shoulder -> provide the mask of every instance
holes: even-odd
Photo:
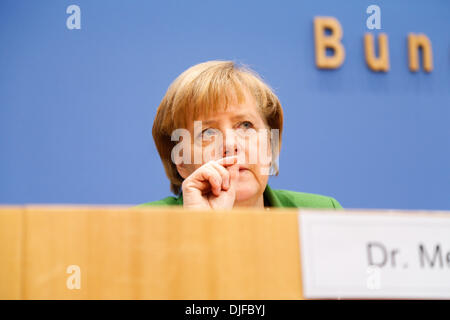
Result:
[[[178,205],[182,205],[182,203],[179,198],[173,196],[169,196],[165,198],[157,201],[154,201],[145,203],[135,206],[137,208],[152,206],[165,206]]]
[[[273,190],[273,191],[284,207],[309,208],[325,208],[342,209],[342,207],[338,201],[332,197],[327,196],[318,194],[299,192],[287,190]]]

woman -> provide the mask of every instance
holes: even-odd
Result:
[[[278,173],[278,161],[283,121],[283,112],[278,98],[256,73],[244,67],[237,67],[232,61],[210,61],[193,66],[181,74],[170,86],[157,111],[152,132],[155,143],[171,185],[171,190],[177,197],[170,196],[158,201],[146,203],[139,206],[151,206],[176,205],[194,209],[230,209],[236,207],[254,207],[258,208],[283,207],[343,208],[334,198],[319,195],[283,190],[272,190],[268,184],[268,175]]]

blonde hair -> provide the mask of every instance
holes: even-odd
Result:
[[[236,97],[238,104],[245,102],[244,90],[248,90],[254,98],[263,118],[270,129],[279,129],[278,151],[281,147],[281,139],[283,123],[283,113],[279,100],[270,87],[252,70],[244,66],[237,66],[233,61],[209,61],[192,66],[177,77],[169,87],[157,110],[152,129],[152,134],[159,154],[170,182],[170,189],[174,194],[179,195],[181,191],[181,186],[183,179],[179,174],[175,165],[171,160],[171,151],[177,142],[171,140],[172,132],[178,128],[185,128],[189,118],[197,119],[199,115],[208,116],[221,108],[226,108]],[[273,160],[271,169],[274,174],[278,174],[278,162]],[[277,153],[273,159],[277,159]]]

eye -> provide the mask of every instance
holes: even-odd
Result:
[[[213,136],[217,134],[217,130],[212,128],[207,128],[202,131],[202,136],[205,137],[209,137]]]
[[[243,127],[245,129],[249,129],[254,127],[252,123],[248,121],[243,121],[240,125],[240,127]]]

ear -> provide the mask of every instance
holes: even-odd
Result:
[[[185,179],[190,175],[190,171],[188,167],[188,166],[183,163],[179,164],[177,164],[176,167],[179,174],[183,179]]]

